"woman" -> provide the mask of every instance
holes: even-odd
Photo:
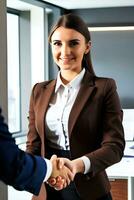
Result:
[[[74,180],[69,186],[64,189],[59,191],[55,190],[48,185],[46,186],[47,194],[47,200],[76,200],[80,199],[85,200],[108,200],[112,199],[110,192],[110,185],[106,174],[105,169],[115,163],[120,161],[122,157],[125,144],[124,139],[124,134],[122,124],[122,112],[118,95],[116,91],[116,85],[114,80],[110,78],[97,77],[94,72],[91,62],[90,54],[91,46],[91,41],[90,34],[86,25],[80,17],[72,14],[68,14],[60,17],[60,18],[50,33],[49,40],[52,50],[53,58],[59,69],[59,72],[55,80],[39,83],[34,86],[31,97],[29,116],[29,128],[27,144],[27,151],[31,153],[44,156],[50,158],[53,153],[60,157],[66,157],[74,161],[75,168],[77,167]]]

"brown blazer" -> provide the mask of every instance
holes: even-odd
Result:
[[[104,195],[110,191],[110,185],[106,174],[105,169],[115,163],[120,161],[122,157],[125,144],[124,137],[124,133],[122,123],[122,112],[118,95],[116,91],[116,85],[114,80],[109,78],[104,78],[92,76],[87,70],[82,81],[81,87],[71,111],[69,119],[69,123],[68,128],[69,128],[70,146],[72,159],[85,155],[90,159],[91,163],[91,172],[85,175],[81,174],[77,174],[75,178],[75,182],[78,190],[83,200],[95,200]],[[30,102],[29,119],[29,128],[27,144],[27,151],[34,154],[45,156],[45,126],[44,128],[45,115],[51,96],[55,88],[56,80],[45,82],[36,84],[33,89]]]

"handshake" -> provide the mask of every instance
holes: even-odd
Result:
[[[55,188],[56,190],[60,190],[66,187],[70,184],[70,182],[74,180],[75,175],[78,173],[83,173],[85,168],[83,160],[79,158],[77,159],[72,160],[72,161],[66,158],[59,158],[55,155],[53,155],[50,160],[52,164],[52,172],[50,177],[47,181],[47,182],[50,186]]]

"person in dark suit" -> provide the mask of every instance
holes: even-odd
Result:
[[[61,16],[49,35],[49,40],[51,45],[53,58],[59,69],[59,71],[56,79],[36,84],[33,88],[30,101],[29,116],[29,131],[27,137],[27,152],[37,155],[41,155],[50,158],[52,154],[56,154],[59,157],[65,157],[74,161],[70,161],[74,167],[74,181],[68,186],[62,190],[58,191],[46,184],[47,196],[47,200],[55,199],[56,200],[111,200],[110,185],[105,169],[110,166],[120,161],[123,155],[125,145],[124,134],[122,123],[123,114],[118,95],[115,81],[111,78],[97,77],[94,72],[90,56],[91,44],[90,34],[86,24],[84,22],[79,16],[71,14],[67,14],[62,16]],[[45,197],[39,199],[44,200]]]
[[[8,130],[8,126],[4,123],[4,118],[2,115],[2,111],[0,107],[0,180],[1,180],[5,183],[12,186],[18,190],[25,190],[36,195],[38,195],[43,181],[47,181],[47,179],[51,177],[49,176],[56,177],[54,178],[59,177],[59,181],[55,180],[59,186],[60,188],[60,184],[64,182],[62,178],[58,176],[58,173],[56,173],[56,176],[54,175],[56,170],[55,164],[56,164],[54,156],[52,157],[50,161],[39,156],[34,156],[23,151],[19,149],[11,135]],[[67,169],[67,175],[71,175]]]

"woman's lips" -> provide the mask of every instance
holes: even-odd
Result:
[[[66,64],[72,61],[74,58],[70,57],[72,58],[60,58],[61,61],[65,64]]]

